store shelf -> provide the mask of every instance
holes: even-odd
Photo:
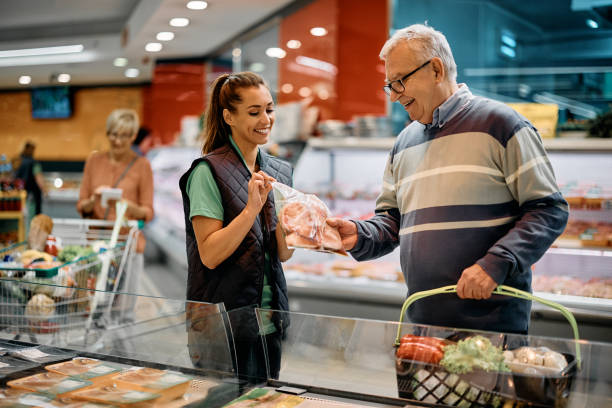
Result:
[[[563,151],[574,152],[578,151],[589,152],[587,151],[596,152],[612,152],[612,139],[588,138],[589,139],[556,138],[554,139],[543,139],[544,146],[547,151]]]
[[[308,146],[315,149],[335,149],[339,148],[344,149],[391,149],[397,138],[368,138],[346,137],[344,138],[312,138],[308,140]],[[543,144],[547,151],[577,151],[612,152],[612,139],[605,139],[589,138],[587,139],[559,138],[553,139],[543,139]]]
[[[396,138],[368,138],[347,137],[343,138],[312,138],[308,140],[308,146],[314,149],[333,149],[337,148],[348,149],[383,149],[387,150],[392,148],[395,142]]]
[[[0,219],[18,219],[22,217],[23,215],[22,211],[0,211]]]

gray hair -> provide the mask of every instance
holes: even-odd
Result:
[[[106,125],[106,129],[107,135],[115,131],[125,131],[130,132],[131,136],[135,135],[139,128],[139,120],[138,115],[136,111],[132,109],[116,109],[111,112],[107,119]]]
[[[445,36],[440,32],[426,25],[419,24],[415,24],[397,31],[386,42],[382,48],[379,56],[381,60],[386,60],[390,52],[400,43],[404,41],[410,41],[414,49],[419,52],[428,59],[436,57],[440,58],[446,71],[448,78],[456,83],[457,73],[457,69],[451,49]]]

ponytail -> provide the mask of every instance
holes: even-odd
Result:
[[[229,141],[229,136],[231,132],[229,127],[223,118],[223,108],[220,104],[220,98],[221,90],[230,75],[228,74],[223,74],[216,79],[211,86],[212,90],[210,98],[211,99],[206,111],[204,133],[204,142],[202,150],[203,155],[208,153],[225,144]]]
[[[202,149],[202,154],[204,155],[230,142],[231,128],[225,121],[223,117],[223,112],[225,108],[231,112],[235,112],[235,104],[241,102],[241,98],[238,92],[240,88],[257,87],[263,85],[267,87],[262,77],[252,72],[239,72],[241,73],[224,74],[218,77],[211,86],[211,90],[210,101],[206,110],[204,132],[204,143]]]

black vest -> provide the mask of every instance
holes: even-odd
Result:
[[[272,289],[273,297],[271,307],[278,310],[288,310],[287,286],[280,261],[277,255],[277,245],[275,235],[277,220],[272,191],[247,235],[234,253],[214,269],[208,269],[201,261],[193,228],[189,215],[190,209],[190,202],[186,189],[187,181],[190,174],[201,161],[206,161],[209,165],[220,192],[224,211],[223,227],[227,226],[245,207],[248,200],[248,182],[252,176],[233,146],[225,145],[194,161],[188,171],[181,177],[179,184],[183,200],[186,230],[186,245],[188,264],[187,300],[215,303],[223,302],[227,311],[246,306],[261,306],[264,275],[265,252],[269,252],[271,269],[268,283]],[[292,167],[287,163],[261,151],[260,160],[260,169],[283,184],[292,185]]]

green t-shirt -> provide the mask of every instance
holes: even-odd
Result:
[[[207,162],[201,161],[191,173],[188,178],[186,188],[190,201],[190,211],[189,216],[191,220],[195,216],[202,216],[223,221],[224,217],[224,211],[220,192],[211,170]],[[272,289],[269,283],[268,276],[271,270],[269,253],[265,251],[264,278],[261,305],[262,309],[270,309],[272,301]],[[274,332],[275,328],[269,319],[265,319],[263,328],[264,334],[269,334]],[[235,148],[246,167],[246,164],[243,155],[231,136],[230,141]],[[260,162],[260,152],[258,152],[256,161]]]

